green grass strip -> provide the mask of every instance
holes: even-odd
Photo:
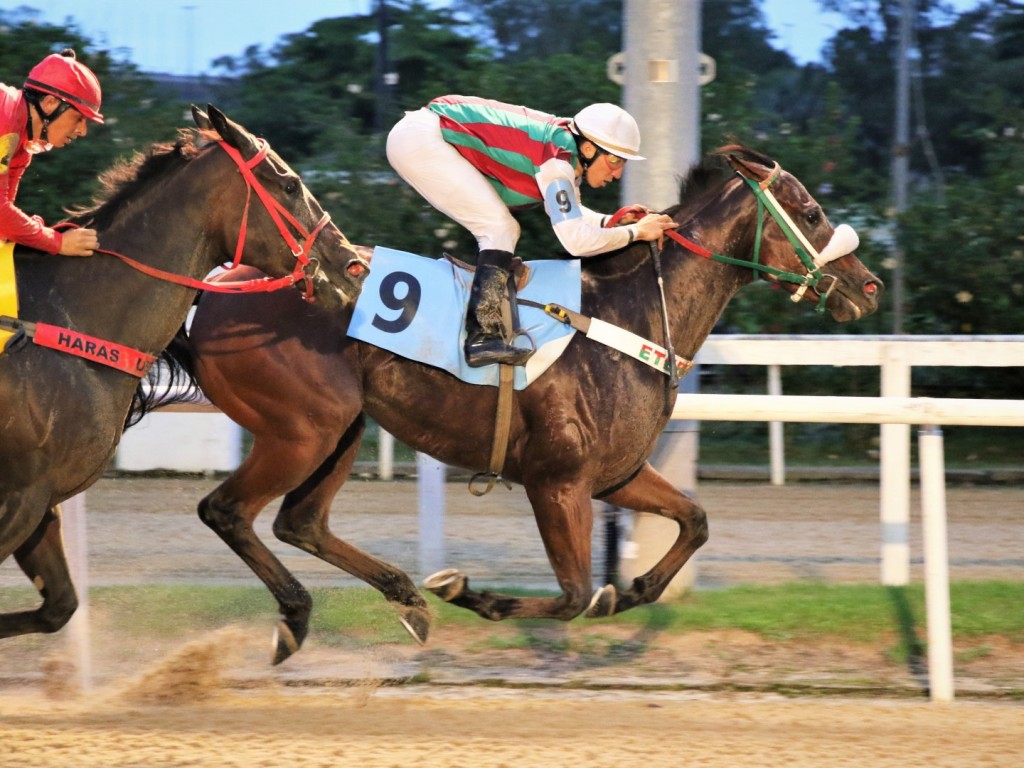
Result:
[[[774,640],[807,639],[826,636],[861,643],[875,643],[884,637],[903,636],[908,642],[925,636],[926,613],[923,586],[894,587],[800,583],[774,586],[745,586],[693,593],[679,600],[637,608],[607,620],[575,620],[594,627],[607,622],[668,633],[731,629],[749,631]],[[90,591],[93,620],[121,624],[135,632],[160,634],[182,628],[218,627],[233,622],[265,622],[276,618],[276,604],[263,587],[173,585],[153,586],[98,587]],[[344,587],[311,590],[314,602],[310,631],[325,636],[343,635],[356,642],[402,642],[408,637],[395,619],[393,610],[374,589]],[[1024,641],[1024,582],[976,581],[951,584],[952,629],[955,639],[999,635],[1015,642]],[[435,626],[454,625],[496,626],[466,611],[430,598]],[[39,602],[33,590],[27,588],[0,588],[0,611],[26,610]],[[519,621],[520,628],[549,622]]]

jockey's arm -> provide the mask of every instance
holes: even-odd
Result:
[[[14,199],[23,169],[2,167],[0,174],[0,238],[8,240],[42,251],[53,254],[59,254],[63,239],[62,234],[46,226],[40,217],[28,215],[15,205]]]
[[[551,221],[555,233],[563,247],[574,257],[585,257],[599,254],[625,247],[636,238],[636,232],[627,227],[602,228],[603,216],[582,206],[574,170],[566,160],[550,159],[539,167],[536,178],[544,199],[544,208]]]
[[[545,210],[551,220],[554,231],[563,247],[574,257],[585,257],[601,254],[624,247],[637,240],[654,240],[660,238],[664,229],[677,226],[666,216],[652,213],[642,217],[639,222],[625,226],[608,228],[604,226],[609,218],[583,206],[572,166],[564,160],[550,159],[540,166],[536,177],[544,198]]]

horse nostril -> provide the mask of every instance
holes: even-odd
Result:
[[[875,281],[869,281],[864,286],[864,293],[869,297],[876,297],[881,291],[881,287],[879,283]]]

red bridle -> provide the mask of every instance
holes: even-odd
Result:
[[[97,248],[98,252],[114,256],[140,272],[156,278],[197,289],[225,293],[269,292],[294,285],[301,280],[306,284],[302,296],[308,301],[313,299],[312,275],[306,270],[312,262],[309,255],[317,237],[330,220],[330,216],[326,211],[313,230],[308,232],[266,189],[253,173],[253,169],[268,156],[269,146],[264,140],[260,140],[260,150],[248,161],[244,160],[238,150],[222,141],[217,142],[236,164],[247,186],[246,202],[242,217],[237,245],[233,261],[227,269],[234,269],[240,265],[246,239],[248,214],[253,190],[263,204],[285,242],[297,260],[295,269],[288,276],[229,282],[212,282],[175,274],[144,264],[114,251]],[[301,244],[291,232],[288,225],[303,239]]]

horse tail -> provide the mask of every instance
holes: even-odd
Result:
[[[203,402],[204,397],[196,378],[194,359],[186,328],[182,326],[136,389],[124,426],[125,430],[136,424],[149,412],[175,404]]]

